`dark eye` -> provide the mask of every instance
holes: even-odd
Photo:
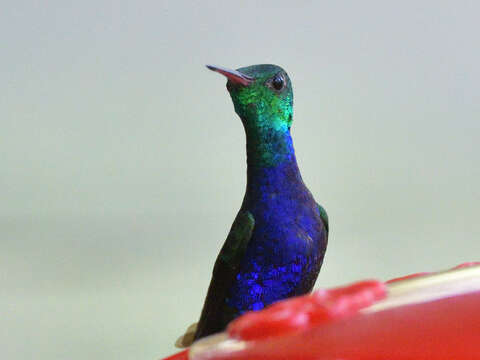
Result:
[[[285,80],[282,74],[278,74],[274,76],[271,82],[271,86],[276,90],[279,91],[283,89],[285,85]]]

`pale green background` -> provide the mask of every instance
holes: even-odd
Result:
[[[305,182],[328,211],[331,221],[330,245],[317,286],[331,286],[365,278],[385,279],[413,272],[447,268],[463,261],[479,259],[480,103],[479,3],[474,1],[426,2],[351,1],[311,2],[254,1],[220,2],[103,1],[6,1],[0,7],[0,359],[155,359],[174,352],[173,341],[199,315],[215,258],[241,202],[245,185],[244,133],[225,88],[225,79],[203,68],[206,63],[237,67],[258,63],[275,63],[286,67],[295,86],[294,142]]]

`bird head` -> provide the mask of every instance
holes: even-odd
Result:
[[[286,72],[279,66],[267,64],[261,64],[240,68],[236,70],[232,70],[217,66],[207,65],[210,70],[215,71],[227,77],[227,89],[231,96],[234,106],[236,112],[240,117],[247,131],[258,131],[265,132],[278,131],[285,132],[289,130],[292,122],[293,108],[293,95],[291,82]]]

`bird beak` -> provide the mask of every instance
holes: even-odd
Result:
[[[210,65],[206,65],[207,68],[211,70],[219,73],[225,76],[232,82],[236,84],[240,84],[244,86],[249,86],[247,85],[251,84],[254,80],[255,79],[242,73],[238,71],[229,69],[223,67]]]

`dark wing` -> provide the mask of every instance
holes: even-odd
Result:
[[[329,223],[328,216],[326,211],[321,205],[317,203],[320,215],[321,218],[327,233],[327,238],[328,240],[329,228]]]
[[[195,340],[208,335],[224,330],[227,324],[235,317],[236,313],[235,309],[229,309],[224,302],[228,291],[234,282],[241,262],[244,256],[254,228],[255,221],[253,215],[247,211],[240,211],[237,215],[227,238],[215,263],[212,278],[204,305],[195,335]]]

